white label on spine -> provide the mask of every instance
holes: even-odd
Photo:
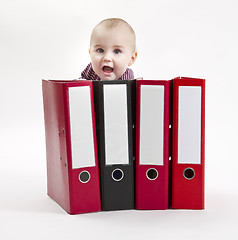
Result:
[[[201,164],[201,87],[195,86],[179,86],[178,124],[178,163],[185,164]]]
[[[95,155],[94,148],[93,129],[91,101],[90,88],[89,86],[82,86],[78,87],[69,87],[69,98],[70,120],[71,146],[72,160],[72,168],[74,169],[78,168],[95,166]]]
[[[127,97],[127,84],[103,84],[104,96],[104,120],[105,142],[105,165],[122,164],[129,164],[128,129],[128,120]]]
[[[140,151],[139,163],[142,165],[163,165],[164,163],[163,159],[164,135],[164,86],[158,85],[142,85],[141,88],[140,113],[140,148],[139,153]]]

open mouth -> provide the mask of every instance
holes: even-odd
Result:
[[[113,72],[113,68],[112,68],[108,66],[103,66],[102,70],[104,71],[102,72],[108,73],[112,73]]]

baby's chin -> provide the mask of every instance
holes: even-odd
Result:
[[[113,74],[109,76],[102,75],[98,77],[100,77],[100,80],[107,81],[117,80],[120,78],[118,77]]]
[[[110,81],[117,80],[116,78],[100,78],[100,80],[106,81]]]

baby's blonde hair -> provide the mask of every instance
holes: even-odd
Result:
[[[113,29],[122,24],[123,24],[128,27],[128,28],[130,31],[132,35],[133,47],[134,48],[133,51],[136,51],[136,37],[135,33],[133,29],[125,20],[118,18],[108,18],[103,20],[95,26],[92,32],[90,40],[90,44],[91,46],[92,36],[94,31],[98,26],[103,25],[108,29]]]

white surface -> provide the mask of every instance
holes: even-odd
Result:
[[[140,118],[140,156],[139,161],[141,165],[147,165],[151,164],[156,165],[163,165],[163,150],[164,146],[163,142],[164,136],[164,86],[148,85],[141,85]]]
[[[165,239],[222,240],[226,239],[238,240],[237,218],[238,214],[238,166],[237,145],[238,127],[237,123],[238,111],[238,70],[237,66],[238,46],[238,4],[237,0],[155,0],[148,1],[136,0],[106,1],[56,0],[46,1],[24,0],[18,1],[10,0],[0,2],[0,76],[1,80],[0,97],[1,116],[0,121],[0,156],[0,239],[9,240],[55,239],[59,240],[92,239],[124,239]],[[46,194],[46,162],[41,79],[72,79],[78,77],[89,61],[88,46],[90,31],[95,24],[102,19],[115,16],[124,18],[134,27],[137,37],[138,58],[133,68],[136,77],[142,76],[146,79],[170,79],[177,76],[206,78],[206,183],[206,211],[185,211],[179,210],[157,211],[125,211],[105,212],[73,216],[69,216],[53,201]]]
[[[184,164],[188,163],[193,164],[201,164],[201,87],[179,86],[178,116],[178,163]]]
[[[71,143],[72,161],[72,169],[78,168],[89,167],[95,166],[95,158],[93,133],[92,118],[92,111],[90,91],[90,86],[82,86],[80,87],[69,87],[69,98],[70,120]]]
[[[122,164],[129,164],[128,138],[128,119],[127,114],[128,116],[127,99],[127,84],[107,84],[103,86],[104,96],[104,120],[105,142],[105,165]]]

